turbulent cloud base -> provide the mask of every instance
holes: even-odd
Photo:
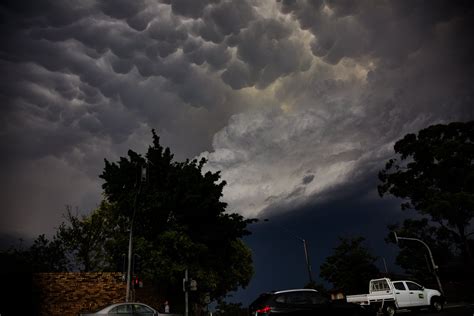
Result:
[[[112,160],[126,153],[128,148],[143,152],[150,140],[150,130],[156,127],[165,145],[171,146],[177,158],[207,157],[210,170],[220,170],[227,183],[224,199],[230,203],[229,209],[251,217],[273,209],[292,210],[297,205],[324,199],[339,185],[353,185],[378,168],[391,153],[391,146],[397,138],[434,123],[473,119],[473,44],[470,31],[473,25],[473,7],[469,2],[453,1],[370,1],[349,2],[333,0],[227,1],[213,0],[139,1],[111,0],[61,1],[42,0],[29,3],[7,0],[0,4],[2,45],[0,51],[0,97],[2,108],[0,140],[3,148],[1,193],[4,204],[0,229],[6,232],[32,235],[50,231],[60,220],[64,204],[78,205],[86,213],[100,200],[100,183],[98,178],[104,158]]]

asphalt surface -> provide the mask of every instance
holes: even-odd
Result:
[[[418,312],[400,311],[395,315],[406,316],[474,316],[474,305],[458,304],[446,306],[445,305],[445,309],[439,313],[433,312],[426,310],[422,310]]]

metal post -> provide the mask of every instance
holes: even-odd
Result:
[[[187,316],[189,315],[188,304],[188,287],[187,289],[188,281],[188,269],[186,269],[185,272],[185,316]]]
[[[288,233],[297,239],[303,242],[304,251],[306,264],[308,272],[310,285],[311,283],[312,285],[313,281],[311,267],[309,258],[309,254],[307,245],[306,240],[298,236],[291,231],[287,228],[283,226],[273,224],[276,226],[278,226],[283,229]],[[270,220],[268,219],[264,219],[264,221],[268,222]]]
[[[304,239],[302,239],[303,244],[304,248],[306,263],[309,277],[309,281],[311,285],[313,283],[311,267],[309,259],[308,251],[307,246],[306,240]]]
[[[131,225],[130,228],[129,240],[128,253],[128,258],[127,277],[126,296],[126,302],[129,302],[130,298],[131,277],[131,272],[132,252],[132,237],[133,239],[132,226],[134,225]]]
[[[144,166],[140,166],[140,178],[136,184],[138,187],[137,191],[135,195],[134,203],[133,208],[133,214],[130,223],[129,245],[128,246],[128,260],[127,275],[126,298],[126,302],[129,302],[130,298],[131,284],[131,273],[132,257],[133,235],[133,227],[137,206],[138,197],[141,191],[141,183],[146,180],[146,169]]]
[[[441,293],[444,294],[444,293],[441,282],[439,276],[437,272],[438,270],[438,266],[435,264],[434,259],[432,255],[431,249],[429,247],[425,242],[419,239],[415,238],[402,237],[396,236],[396,239],[408,240],[415,241],[422,243],[426,248],[428,251],[429,256],[433,267],[433,273],[436,279]]]

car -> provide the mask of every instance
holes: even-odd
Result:
[[[354,316],[371,315],[369,311],[359,305],[345,302],[344,300],[338,301],[332,301],[317,291],[312,289],[294,289],[290,290],[284,290],[265,293],[261,294],[249,307],[250,316],[286,315],[303,316]]]
[[[95,316],[110,315],[119,316],[117,315],[124,316],[156,316],[160,315],[156,310],[146,304],[133,302],[125,302],[123,303],[118,303],[110,305],[94,313],[90,313],[80,314],[80,316]]]

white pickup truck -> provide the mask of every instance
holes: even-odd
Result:
[[[425,307],[430,307],[437,312],[443,310],[444,299],[442,295],[438,290],[428,289],[412,281],[392,281],[388,278],[372,279],[369,284],[369,294],[354,295],[350,295],[346,297],[347,302],[360,304],[378,312],[382,312],[388,316],[393,316],[398,309],[419,309]]]

